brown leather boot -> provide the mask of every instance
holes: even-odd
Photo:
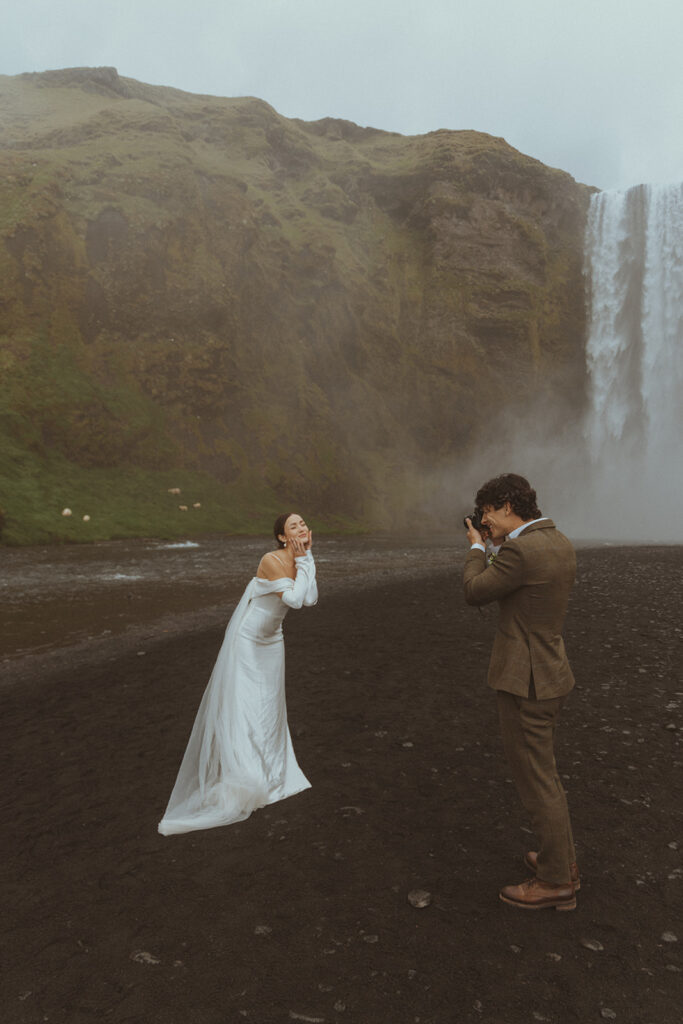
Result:
[[[539,909],[553,908],[557,910],[572,910],[576,908],[576,899],[573,885],[554,885],[540,881],[536,878],[531,878],[518,885],[507,885],[499,892],[500,900],[518,908],[534,910]]]
[[[570,875],[574,888],[575,892],[580,890],[580,878],[578,864],[575,862],[570,865]],[[526,866],[536,873],[537,870],[537,863],[538,853],[535,851],[530,851],[526,853],[524,860]]]

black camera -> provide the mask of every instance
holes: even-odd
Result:
[[[477,508],[470,516],[464,518],[463,523],[466,529],[468,528],[467,518],[470,519],[472,527],[477,531],[481,531],[482,527],[482,516],[483,514],[481,510]]]

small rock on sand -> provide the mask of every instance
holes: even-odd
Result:
[[[425,890],[417,889],[411,891],[408,895],[408,901],[414,908],[424,908],[430,905],[432,901],[431,893]]]
[[[604,946],[598,940],[590,938],[583,938],[580,940],[582,946],[593,951],[600,951],[604,950]]]

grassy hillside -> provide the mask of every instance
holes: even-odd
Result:
[[[583,300],[581,244],[588,189],[488,136],[473,132],[437,132],[412,139],[331,119],[310,124],[284,118],[257,98],[221,99],[143,85],[104,67],[0,78],[0,502],[4,542],[249,529],[281,507],[296,506],[339,525],[398,526],[415,509],[424,472],[454,450],[467,450],[497,406],[545,392],[580,400],[583,371]],[[203,508],[183,514],[167,490],[176,485]],[[64,505],[91,515],[89,524],[60,516]]]

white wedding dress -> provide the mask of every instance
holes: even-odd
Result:
[[[230,824],[247,818],[254,809],[284,799],[311,786],[296,761],[287,722],[285,695],[285,663],[282,624],[288,609],[314,605],[318,598],[314,558],[311,553],[295,559],[296,580],[286,577],[273,581],[254,577],[248,585],[227,626],[224,641],[198,711],[178,776],[163,818],[158,827],[160,834],[169,835]]]

